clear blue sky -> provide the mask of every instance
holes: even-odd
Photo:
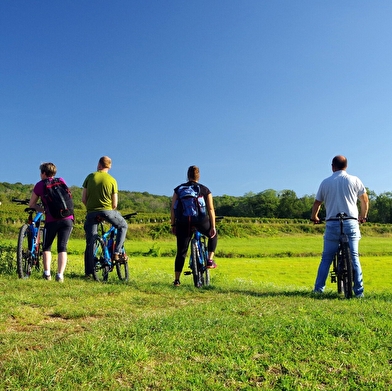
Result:
[[[349,162],[348,173],[359,176],[367,187],[378,194],[392,190],[392,1],[240,0],[1,0],[0,5],[0,127],[2,158],[0,182],[30,184],[39,180],[39,164],[49,160],[57,165],[59,174],[71,185],[81,186],[86,175],[95,170],[99,156],[108,155],[113,159],[112,175],[117,179],[120,190],[147,192],[158,195],[171,195],[174,187],[185,179],[188,166],[194,164],[201,168],[201,182],[209,187],[214,195],[240,196],[250,192],[257,193],[267,189],[295,191],[298,196],[315,194],[322,179],[330,175],[331,158],[337,154],[347,155]]]

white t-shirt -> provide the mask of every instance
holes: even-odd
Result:
[[[324,202],[327,214],[325,219],[334,219],[338,213],[345,212],[349,218],[350,217],[358,219],[358,209],[357,204],[358,198],[366,192],[366,188],[358,177],[350,175],[344,170],[340,170],[335,172],[329,177],[322,181],[319,188],[316,197],[317,201]]]

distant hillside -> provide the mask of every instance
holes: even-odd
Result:
[[[276,191],[271,188],[256,194],[251,192],[239,197],[226,195],[220,196],[214,196],[214,204],[217,215],[263,219],[300,219],[308,221],[315,195],[308,195],[298,198],[295,192],[291,190]],[[151,194],[147,192],[120,191],[118,210],[123,211],[135,211],[139,213],[170,214],[171,197]],[[387,224],[392,223],[392,192],[387,192],[377,195],[368,189],[370,204],[369,218],[371,222]],[[0,182],[0,202],[4,203],[11,202],[11,198],[29,198],[34,185],[17,183],[13,184]],[[71,189],[76,209],[82,211],[86,210],[81,201],[82,189],[73,185]],[[321,218],[324,212],[321,208]]]

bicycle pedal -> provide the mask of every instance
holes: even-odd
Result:
[[[190,275],[193,273],[190,271],[186,271],[182,274],[186,275]]]

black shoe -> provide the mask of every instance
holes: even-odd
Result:
[[[173,285],[177,287],[178,286],[180,286],[180,281],[178,280],[174,280]]]

